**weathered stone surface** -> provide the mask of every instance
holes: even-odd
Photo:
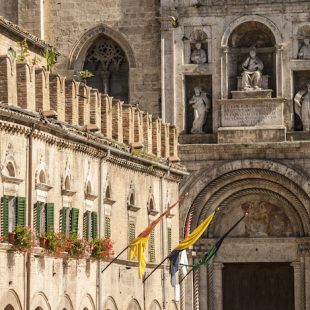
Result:
[[[231,91],[232,95],[232,99],[236,99],[255,98],[271,98],[272,93],[272,89],[260,89],[262,90],[258,90],[242,91],[241,90],[235,91]]]

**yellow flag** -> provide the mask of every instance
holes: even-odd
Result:
[[[141,279],[146,267],[145,249],[146,249],[147,243],[150,236],[149,234],[148,236],[144,237],[138,237],[133,241],[132,241],[130,245],[129,260],[131,260],[135,257],[137,258],[138,262],[138,268],[139,278]]]
[[[179,250],[183,250],[188,248],[194,244],[201,236],[207,228],[211,222],[214,216],[215,212],[213,212],[207,217],[208,218],[204,221],[190,234],[174,249],[174,251]]]

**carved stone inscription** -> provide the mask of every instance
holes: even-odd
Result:
[[[221,122],[223,127],[255,126],[272,125],[283,125],[283,109],[282,102],[261,102],[257,103],[225,103],[221,105]]]

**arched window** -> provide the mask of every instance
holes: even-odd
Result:
[[[89,49],[87,53],[84,65],[84,70],[89,70],[95,75],[87,80],[87,84],[92,87],[97,89],[102,92],[124,101],[128,103],[128,82],[129,64],[125,54],[119,45],[111,39],[103,35],[97,39]]]
[[[41,170],[39,176],[39,182],[43,184],[47,183],[46,182],[46,178],[45,174],[43,170]]]
[[[111,199],[111,195],[110,186],[107,186],[105,196],[106,198]]]
[[[14,307],[10,304],[8,305],[3,309],[6,310],[14,310]]]
[[[15,171],[15,170],[14,166],[12,162],[9,162],[6,167],[8,172],[8,174],[10,177],[14,177],[16,176]]]
[[[86,194],[91,194],[91,183],[92,182],[88,181],[86,189]]]
[[[70,180],[69,176],[66,176],[64,185],[65,189],[66,190],[70,190]]]
[[[149,210],[152,211],[154,210],[154,204],[153,199],[150,199],[149,206]]]

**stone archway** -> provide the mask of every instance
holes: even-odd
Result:
[[[40,308],[38,309],[47,310],[51,310],[51,307],[47,297],[43,292],[39,292],[35,294],[32,299],[30,308],[33,309]]]
[[[310,201],[307,177],[282,164],[274,162],[261,160],[241,160],[223,164],[213,168],[207,169],[192,177],[184,187],[184,191],[192,192],[190,199],[183,206],[187,211],[181,214],[184,230],[187,226],[187,222],[191,218],[191,230],[197,227],[207,216],[212,211],[220,207],[221,211],[217,213],[207,231],[193,249],[197,254],[191,259],[196,263],[210,248],[242,215],[250,207],[249,216],[231,234],[224,242],[212,263],[194,272],[193,280],[194,286],[194,309],[210,309],[226,310],[223,303],[223,284],[222,279],[223,273],[226,269],[225,287],[227,291],[227,270],[240,270],[241,275],[244,266],[254,273],[257,267],[263,270],[269,270],[264,264],[275,264],[273,270],[277,270],[266,285],[268,293],[272,288],[273,283],[284,283],[283,279],[288,279],[287,286],[282,287],[283,291],[294,289],[294,294],[290,296],[288,306],[292,307],[292,297],[295,305],[302,303],[306,284],[304,280],[306,272],[310,268],[309,261],[299,250],[309,241],[310,231]],[[230,264],[240,264],[235,268],[229,268]],[[301,267],[306,259],[309,264],[305,267]],[[207,286],[208,295],[204,294]],[[274,293],[273,298],[279,298]]]
[[[11,309],[17,310],[21,310],[22,308],[22,306],[19,298],[17,294],[14,290],[10,289],[6,294],[4,294],[0,302],[1,305],[7,310],[13,310]]]

